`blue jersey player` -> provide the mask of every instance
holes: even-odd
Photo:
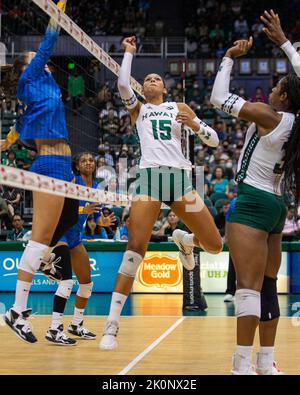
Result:
[[[18,80],[17,89],[17,94],[20,110],[13,138],[17,138],[29,147],[36,149],[38,155],[30,170],[36,173],[72,182],[73,176],[71,168],[71,153],[68,142],[68,135],[63,104],[60,90],[47,65],[59,33],[59,27],[51,18],[44,37],[37,52],[27,52],[17,58],[13,66],[13,73]],[[33,212],[32,237],[25,249],[20,261],[16,289],[15,302],[12,308],[8,310],[4,318],[6,323],[16,334],[20,338],[29,343],[35,343],[37,339],[32,332],[28,319],[31,313],[31,309],[27,309],[27,300],[34,275],[43,262],[43,269],[55,279],[61,279],[55,269],[54,263],[60,261],[64,255],[67,262],[69,251],[60,247],[56,250],[51,251],[48,246],[55,246],[60,237],[72,226],[77,222],[78,214],[78,201],[39,192],[33,192]],[[71,274],[70,263],[62,277],[63,280],[68,279]],[[62,0],[56,5],[64,12],[66,4],[66,0]]]
[[[91,295],[93,286],[91,276],[89,258],[81,238],[84,225],[89,215],[93,215],[95,222],[101,226],[111,226],[115,221],[114,213],[105,218],[101,213],[101,206],[96,203],[89,203],[88,201],[82,200],[79,205],[79,216],[77,224],[70,228],[60,240],[58,245],[62,246],[66,246],[70,249],[71,263],[74,271],[78,280],[79,286],[76,297],[74,315],[73,319],[68,328],[68,332],[83,339],[92,340],[97,336],[83,326],[83,318],[84,310]],[[64,292],[64,286],[61,281],[56,293],[51,326],[48,330],[46,335],[46,339],[51,342],[60,345],[75,345],[76,341],[64,333],[62,320],[66,302],[73,286],[73,280],[71,279],[66,282],[69,287],[69,292]],[[88,152],[84,152],[79,154],[74,158],[73,167],[77,184],[93,188],[97,188],[97,183],[94,179],[96,168],[96,161],[92,154]]]

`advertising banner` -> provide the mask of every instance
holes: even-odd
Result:
[[[155,252],[147,252],[143,261],[139,268],[133,287],[133,292],[142,293],[183,293],[182,272],[182,267],[177,252],[153,251]]]
[[[123,252],[89,252],[91,271],[91,276],[94,283],[94,292],[112,292],[117,273],[123,257]],[[14,291],[16,284],[18,267],[22,252],[20,251],[0,251],[0,291]],[[34,278],[31,290],[34,292],[54,292],[57,288],[57,284],[45,277],[42,273],[38,272]],[[77,291],[78,285],[75,275],[74,277],[75,285],[72,291]]]
[[[142,293],[183,293],[183,277],[182,266],[178,256],[178,252],[162,251],[148,251],[138,271],[133,287],[133,292]],[[112,292],[117,273],[123,257],[123,251],[89,251],[92,279],[94,283],[94,292]],[[227,251],[216,255],[200,252],[200,268],[201,286],[204,293],[224,293],[226,289],[229,256]],[[0,291],[14,291],[17,277],[17,271],[22,251],[0,251]],[[283,252],[282,257],[282,263],[278,279],[278,292],[285,293],[289,292],[288,253]],[[52,292],[56,290],[57,286],[54,282],[46,278],[42,273],[38,272],[34,278],[32,289],[33,292]],[[77,281],[74,275],[75,284],[73,291],[77,290]]]

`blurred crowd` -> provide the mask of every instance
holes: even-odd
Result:
[[[144,36],[148,25],[147,18],[150,5],[150,0],[125,0],[121,1],[115,0],[91,0],[87,3],[74,0],[68,0],[68,16],[86,32],[90,35],[121,35],[136,34],[139,36]],[[19,35],[30,34],[36,34],[44,29],[47,18],[33,3],[26,0],[2,0],[2,13],[5,24],[4,29],[11,33]]]
[[[91,152],[97,152],[96,158],[97,162],[96,177],[100,188],[126,194],[129,184],[134,180],[134,173],[127,176],[128,171],[137,167],[140,159],[140,149],[138,137],[130,122],[130,118],[120,99],[115,84],[98,85],[99,62],[92,60],[87,75],[75,67],[70,73],[65,89],[67,93],[66,102],[70,102],[72,116],[79,118],[85,105],[93,108],[97,114],[97,138],[91,141]],[[196,166],[203,166],[205,183],[204,188],[205,202],[215,220],[220,232],[224,235],[225,217],[230,202],[237,194],[237,187],[234,181],[238,162],[248,124],[244,121],[232,118],[213,107],[209,100],[215,76],[208,71],[202,79],[187,75],[185,91],[180,80],[167,73],[164,78],[168,92],[167,101],[186,102],[194,110],[198,117],[214,128],[219,133],[220,145],[215,149],[203,145],[200,139],[196,138],[194,146],[194,162]],[[189,57],[223,57],[227,43],[252,34],[256,42],[251,55],[267,57],[282,55],[265,37],[258,16],[261,9],[267,8],[265,1],[261,1],[259,6],[252,0],[217,1],[213,0],[185,0],[184,33],[188,39]],[[148,22],[151,1],[146,0],[128,0],[121,2],[114,0],[90,1],[88,7],[82,3],[69,0],[68,14],[89,34],[126,35],[134,33],[140,36],[153,32]],[[8,187],[0,187],[0,227],[10,233],[8,239],[17,239],[25,235],[24,225],[30,228],[30,215],[25,209],[28,205],[23,191]],[[18,34],[34,33],[28,30],[31,26],[40,31],[45,19],[27,0],[6,0],[2,2],[3,14],[8,22],[7,29]],[[126,239],[128,223],[130,219],[128,210],[109,207],[106,210],[114,210],[118,218],[118,225],[109,229],[100,228],[90,217],[83,232],[85,239],[97,238]],[[14,92],[10,91],[10,87],[0,85],[0,98],[2,129],[3,138],[17,119],[17,104]],[[15,144],[8,151],[3,153],[1,159],[2,164],[28,170],[35,159],[36,153],[19,144]],[[296,42],[300,33],[300,19],[295,22],[294,13],[300,10],[300,2],[291,0],[283,6],[279,1],[276,9],[282,16],[284,26],[291,40]],[[176,227],[183,227],[175,214],[166,210],[162,210],[153,230],[153,239],[167,238]],[[267,103],[269,93],[258,86],[251,97],[242,87],[233,85],[232,90],[247,100]],[[291,218],[294,208],[290,207],[284,235],[287,240],[297,237],[300,225]],[[275,75],[270,78],[270,86],[274,86],[279,77]],[[85,137],[89,134],[88,118],[85,117]],[[156,30],[161,28],[163,21],[159,19]]]
[[[259,18],[260,14],[266,9],[270,9],[270,1],[242,0],[221,1],[215,0],[186,0],[183,2],[177,1],[176,6],[182,8],[183,23],[178,23],[173,33],[178,36],[186,36],[188,40],[187,46],[189,57],[221,58],[224,54],[227,46],[237,38],[253,36],[255,41],[255,45],[250,56],[267,57],[282,55],[275,46],[267,40],[262,30],[263,26]],[[168,22],[159,14],[155,19],[151,13],[152,2],[148,0],[90,0],[87,7],[86,3],[73,0],[68,0],[68,15],[84,30],[90,35],[118,35],[125,36],[134,34],[141,38],[145,36],[163,36]],[[2,0],[2,23],[3,29],[11,34],[35,34],[44,30],[45,24],[45,15],[33,4],[25,0]],[[300,4],[298,0],[291,0],[287,2],[273,1],[272,6],[281,17],[284,28],[287,32],[290,39],[298,42],[300,31],[300,18],[296,19],[300,9]],[[161,2],[161,8],[169,8],[171,1]],[[166,14],[165,10],[162,15]]]
[[[281,51],[268,40],[263,30],[263,24],[259,18],[264,11],[270,9],[270,1],[264,0],[258,2],[255,0],[235,0],[229,1],[207,0],[186,0],[184,16],[185,22],[185,29],[184,33],[188,40],[188,54],[189,58],[222,58],[226,52],[226,48],[237,39],[253,36],[255,44],[248,56],[263,57],[274,57],[282,56]],[[299,41],[300,29],[300,18],[298,17],[300,9],[300,4],[298,0],[292,0],[288,2],[272,1],[272,6],[281,17],[282,25],[288,36],[293,41]]]

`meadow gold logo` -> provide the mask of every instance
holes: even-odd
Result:
[[[138,276],[139,281],[142,285],[150,287],[155,286],[162,288],[167,287],[176,287],[182,280],[182,273],[180,261],[177,257],[170,256],[166,253],[160,252],[156,252],[152,254],[148,253],[146,258],[143,261],[139,269]]]

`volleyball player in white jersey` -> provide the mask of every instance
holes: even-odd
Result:
[[[274,347],[277,327],[280,314],[276,282],[281,260],[281,238],[286,215],[286,209],[283,196],[288,193],[294,196],[295,203],[300,204],[300,172],[299,168],[300,152],[300,126],[299,117],[295,118],[300,108],[300,79],[292,74],[285,77],[273,88],[269,98],[269,105],[262,103],[250,103],[229,91],[230,75],[234,63],[233,58],[247,54],[253,43],[253,39],[248,40],[239,40],[227,52],[220,66],[214,85],[211,97],[212,104],[233,116],[252,122],[247,132],[245,144],[240,157],[236,179],[239,185],[237,201],[227,225],[227,236],[230,252],[235,266],[237,277],[236,307],[237,325],[237,348],[233,358],[232,374],[238,375],[249,374],[275,375],[282,374],[274,363]],[[257,366],[255,371],[252,366],[252,348],[256,329],[259,324],[259,329],[261,350],[257,355]]]
[[[193,247],[199,246],[212,253],[219,253],[222,249],[222,241],[212,217],[199,196],[193,189],[192,185],[187,175],[187,171],[191,169],[191,163],[185,159],[181,149],[181,127],[183,123],[189,127],[208,145],[216,147],[219,141],[216,132],[197,118],[194,112],[184,103],[165,102],[164,97],[167,93],[162,78],[156,74],[150,74],[145,78],[143,86],[146,103],[142,104],[136,97],[130,85],[131,63],[136,49],[134,36],[123,40],[125,51],[118,82],[118,86],[123,102],[130,112],[132,124],[136,124],[140,140],[142,155],[138,176],[135,197],[131,207],[128,245],[122,261],[116,281],[111,303],[110,311],[100,345],[102,349],[110,350],[117,347],[116,339],[122,308],[130,292],[138,268],[144,257],[154,224],[159,214],[162,201],[167,203],[175,214],[180,218],[193,233],[192,234],[179,230],[174,231],[173,238],[180,251],[180,258],[184,266],[190,270],[194,268]]]

